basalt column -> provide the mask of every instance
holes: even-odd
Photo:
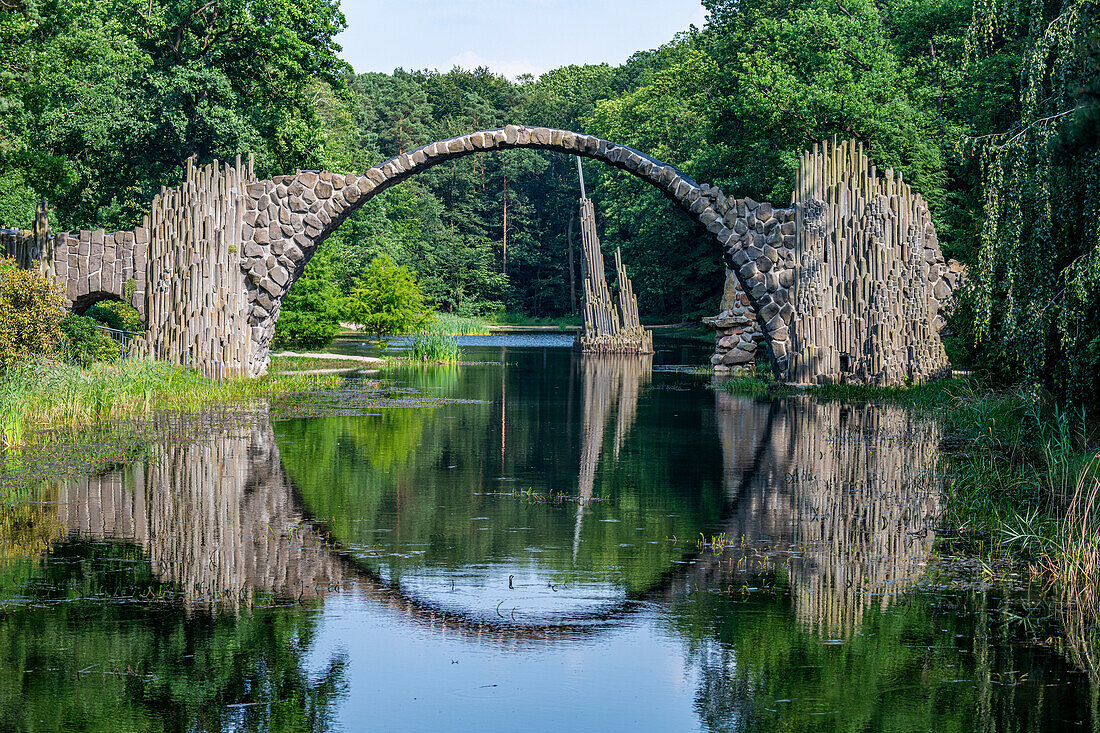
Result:
[[[148,232],[146,315],[147,331],[141,343],[142,352],[154,358],[192,367],[213,378],[252,376],[252,343],[248,321],[249,307],[240,253],[244,206],[244,188],[251,176],[251,161],[246,169],[238,158],[235,165],[221,165],[217,162],[197,168],[188,161],[183,184],[173,189],[163,189],[155,199],[142,227]]]
[[[806,385],[842,381],[889,385],[928,380],[950,369],[939,334],[945,323],[940,311],[956,284],[942,254],[927,205],[891,168],[880,174],[859,143],[834,141],[803,154],[792,199],[796,213],[795,259],[798,270],[788,297],[794,306],[789,359],[784,382]]]
[[[618,284],[618,304],[614,303],[606,281],[604,261],[596,228],[594,209],[591,199],[581,198],[581,220],[583,255],[584,329],[574,342],[574,349],[584,353],[628,353],[653,354],[652,333],[641,326],[638,311],[637,300],[622,263],[620,249],[615,251],[616,276]]]

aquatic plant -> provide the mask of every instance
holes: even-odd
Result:
[[[490,324],[480,319],[460,316],[454,314],[442,312],[435,312],[432,317],[431,321],[423,327],[422,332],[428,334],[434,333],[446,335],[485,335],[491,333]]]
[[[415,336],[412,344],[411,355],[414,360],[439,363],[458,363],[461,358],[461,350],[455,338],[438,333],[429,333]]]

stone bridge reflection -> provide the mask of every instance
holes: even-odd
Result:
[[[857,629],[865,609],[874,603],[884,608],[908,589],[920,573],[931,550],[939,504],[938,472],[940,429],[936,423],[895,406],[824,403],[805,396],[764,402],[715,390],[716,418],[724,460],[726,489],[732,509],[716,532],[724,533],[733,546],[724,552],[702,551],[690,569],[669,583],[681,592],[694,587],[739,587],[753,576],[767,575],[768,571],[753,573],[753,568],[785,566],[796,615],[802,623],[832,637]]]
[[[791,558],[787,574],[797,616],[804,624],[830,636],[852,629],[870,604],[886,605],[906,588],[925,561],[933,539],[931,525],[937,509],[936,477],[938,435],[933,424],[887,406],[822,404],[804,397],[765,402],[715,392],[715,421],[724,461],[728,512],[715,533],[723,533],[739,549],[717,555],[707,549],[667,571],[652,589],[587,615],[575,615],[559,623],[525,624],[468,615],[388,584],[358,558],[334,544],[317,523],[313,522],[280,462],[274,431],[265,414],[205,437],[158,447],[155,458],[66,485],[61,498],[61,520],[67,536],[139,544],[158,578],[178,587],[188,610],[213,606],[236,609],[252,603],[257,592],[293,602],[320,600],[333,590],[349,588],[409,619],[446,632],[502,642],[575,636],[608,628],[647,601],[671,598],[696,589],[751,586],[760,575],[773,572],[775,563]],[[610,450],[613,458],[627,440],[641,395],[652,376],[649,369],[628,365],[621,358],[590,361],[581,367],[584,387],[584,437],[578,478],[579,495],[591,497],[608,427],[614,422]],[[741,547],[744,553],[773,560],[773,571],[754,569],[752,560],[739,562]],[[585,505],[578,505],[574,543],[578,541]]]

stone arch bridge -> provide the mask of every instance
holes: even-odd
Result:
[[[4,249],[26,267],[38,266],[62,283],[69,303],[78,311],[103,298],[129,299],[146,323],[142,353],[196,368],[213,377],[264,374],[282,300],[320,244],[354,211],[375,195],[436,164],[480,152],[520,148],[544,149],[600,160],[654,185],[717,239],[728,274],[726,305],[739,304],[751,328],[721,330],[716,363],[730,363],[731,347],[755,350],[751,332],[759,335],[777,378],[799,384],[847,380],[886,384],[930,378],[949,366],[938,336],[945,323],[941,313],[957,282],[941,253],[927,206],[892,170],[879,174],[859,144],[845,142],[817,147],[803,156],[789,208],[729,197],[716,187],[696,182],[676,168],[626,146],[566,130],[509,126],[439,141],[399,155],[357,176],[308,171],[257,181],[250,163],[187,165],[182,185],[158,193],[141,225],[132,231],[108,233],[102,230],[52,234],[42,214],[31,231],[0,230]]]

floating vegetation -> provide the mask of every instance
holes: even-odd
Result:
[[[567,495],[563,492],[552,490],[544,494],[536,491],[532,488],[527,489],[516,489],[510,492],[486,492],[475,494],[481,496],[504,497],[519,499],[529,504],[542,505],[557,505],[572,504],[585,505],[610,501],[605,497],[593,497]]]
[[[466,404],[488,404],[483,401],[476,400],[436,397],[414,389],[397,387],[388,382],[354,377],[344,380],[338,388],[289,395],[279,401],[277,405],[272,405],[272,419],[336,416],[363,416],[380,409],[407,408],[434,408],[447,405]]]
[[[272,355],[268,375],[292,374],[298,372],[334,369],[341,370],[354,370],[375,368],[385,361],[381,359],[373,361],[362,359],[340,358],[335,355],[328,357],[309,355]]]

